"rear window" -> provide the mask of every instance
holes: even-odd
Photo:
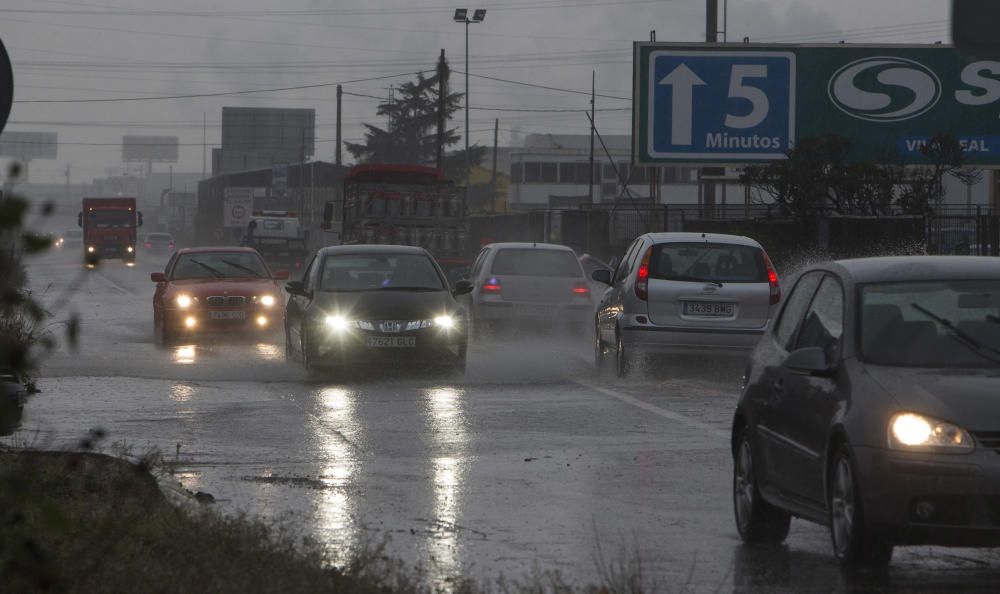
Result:
[[[650,278],[664,280],[719,282],[726,283],[767,283],[768,279],[762,252],[758,247],[731,244],[711,243],[667,243],[654,246],[650,264]]]
[[[164,233],[152,233],[146,236],[148,240],[171,240],[171,235]]]
[[[528,248],[523,249],[510,248],[500,250],[497,254],[490,274],[506,276],[578,277],[582,276],[580,265],[576,257],[571,251],[546,249]]]

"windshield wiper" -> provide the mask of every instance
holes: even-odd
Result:
[[[1000,350],[984,344],[974,338],[960,329],[950,320],[939,315],[916,303],[910,303],[911,307],[948,329],[959,342],[973,350],[978,355],[990,361],[1000,364]]]
[[[426,287],[401,286],[384,286],[374,290],[389,291],[441,291],[444,290],[440,288]]]
[[[200,261],[194,259],[190,259],[189,261],[206,269],[210,271],[217,278],[223,278],[224,274],[219,270]]]
[[[221,262],[234,268],[248,272],[256,278],[260,278],[262,275],[257,271],[250,268],[228,260],[220,260]]]
[[[698,282],[715,285],[720,288],[723,288],[723,283],[715,280],[701,278],[690,276],[672,276],[667,278],[663,280],[683,281],[688,282]]]

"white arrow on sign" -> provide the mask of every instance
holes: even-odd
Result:
[[[673,90],[672,106],[671,145],[692,145],[693,117],[693,92],[695,86],[703,86],[707,84],[694,72],[684,64],[681,64],[657,84],[672,86]]]

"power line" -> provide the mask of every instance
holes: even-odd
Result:
[[[222,92],[179,95],[169,95],[140,97],[118,98],[60,99],[15,100],[14,103],[90,103],[113,102],[126,102],[181,99],[240,95],[271,92],[277,92],[317,88],[332,87],[339,85],[382,80],[431,72],[433,71],[423,71],[419,72],[409,72],[383,76],[335,82],[275,88]]]
[[[483,79],[529,87],[544,89],[588,96],[592,96],[590,92],[555,87],[506,79],[484,75],[470,73],[469,76]],[[619,100],[632,101],[631,98],[610,95],[596,94],[597,97]],[[464,72],[453,70],[456,74],[465,74]]]

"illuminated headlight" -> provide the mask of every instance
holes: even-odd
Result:
[[[126,250],[127,250],[128,253],[133,253],[134,251],[134,247],[132,246],[127,246]]]
[[[95,251],[95,247],[93,246],[88,246],[87,248],[87,252],[90,253],[94,253]]]
[[[325,325],[333,330],[337,332],[345,332],[351,328],[351,322],[347,318],[337,315],[332,315],[325,318]]]
[[[193,301],[191,297],[187,295],[179,295],[175,300],[178,307],[182,309],[186,309],[191,306]]]
[[[452,329],[456,325],[456,321],[454,317],[450,315],[441,315],[434,318],[434,325],[440,328],[447,329],[445,330]]]
[[[259,297],[258,302],[262,305],[266,307],[272,307],[275,303],[275,298],[271,295],[264,295]]]
[[[910,451],[917,451],[921,450],[945,453],[964,453],[972,451],[975,447],[972,438],[964,429],[952,424],[914,413],[898,413],[891,418],[889,425],[889,445],[891,449]]]

